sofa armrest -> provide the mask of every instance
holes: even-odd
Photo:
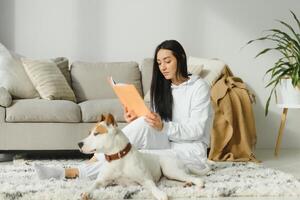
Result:
[[[11,105],[12,101],[12,97],[8,91],[7,92],[6,88],[2,87],[0,87],[0,106],[5,107],[9,107]]]
[[[5,108],[0,106],[0,123],[6,122],[5,121]]]

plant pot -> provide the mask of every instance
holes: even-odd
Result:
[[[276,97],[277,104],[281,107],[289,107],[300,108],[300,91],[299,87],[294,87],[292,84],[292,83],[291,79],[282,79],[280,82],[280,83],[276,89],[277,93],[277,99]]]

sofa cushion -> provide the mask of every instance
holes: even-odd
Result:
[[[49,60],[54,62],[60,70],[64,76],[68,83],[71,88],[71,78],[69,66],[69,60],[65,57],[59,57],[50,59]],[[23,68],[23,65],[21,59],[26,57],[21,55],[14,52],[10,52],[12,56],[17,62],[21,63],[21,64]],[[27,74],[26,75],[27,77]]]
[[[85,101],[79,104],[79,105],[81,109],[82,117],[82,121],[85,122],[97,122],[100,115],[106,113],[110,113],[114,115],[115,119],[119,122],[125,122],[123,115],[123,109],[121,104],[119,100],[117,99],[101,99],[97,100],[91,100]]]
[[[39,95],[32,83],[28,77],[20,60],[15,58],[11,54],[5,47],[5,46],[0,43],[0,86],[2,86],[7,89],[12,96],[16,98],[32,98],[39,97]]]
[[[125,62],[103,63],[92,63],[80,62],[76,62],[71,65],[71,72],[72,86],[76,96],[78,102],[82,102],[88,100],[117,98],[108,82],[107,77],[112,76],[115,81],[125,83],[134,84],[141,95],[142,95],[141,79],[141,75],[138,66],[137,62]]]
[[[0,106],[5,107],[6,107],[10,106],[12,102],[12,98],[10,94],[6,89],[7,88],[1,87],[0,88]]]
[[[35,87],[38,92],[43,99],[54,100],[68,100],[76,102],[75,95],[71,88],[68,84],[66,79],[60,70],[55,62],[48,60],[34,60],[26,58],[22,58],[22,60],[25,70]]]
[[[52,101],[41,99],[24,99],[20,100],[14,100],[11,106],[6,109],[6,121],[9,122],[80,122],[81,118],[80,107],[73,102],[64,100],[52,100]]]
[[[57,57],[59,58],[50,59],[54,61],[54,62],[60,70],[64,76],[66,80],[70,87],[71,87],[71,75],[69,69],[69,62],[67,58],[63,57]]]
[[[151,58],[147,58],[143,60],[141,66],[142,80],[142,84],[143,88],[144,96],[146,96],[149,90],[151,85],[152,73],[153,63],[153,59]],[[150,96],[149,94],[149,98],[150,100]]]
[[[25,71],[21,60],[24,56],[9,51],[5,46],[0,43],[0,86],[5,87],[14,98],[34,98],[39,97],[39,93],[35,88]],[[71,80],[68,63],[68,59],[61,57],[50,59],[55,62],[65,77],[69,85],[71,86]]]

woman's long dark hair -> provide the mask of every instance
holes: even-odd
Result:
[[[181,77],[188,78],[186,54],[182,46],[178,41],[174,40],[167,40],[160,43],[157,47],[155,51],[153,65],[153,70],[151,86],[150,90],[151,102],[151,108],[160,115],[163,120],[168,121],[172,121],[172,116],[173,98],[171,90],[171,80],[165,79],[163,75],[160,71],[159,66],[157,60],[157,54],[160,49],[164,49],[171,50],[177,61],[177,67],[176,76]]]

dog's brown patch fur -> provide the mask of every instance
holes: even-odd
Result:
[[[102,113],[100,116],[99,115],[97,119],[99,123],[100,122],[101,122],[105,120],[105,117]]]
[[[110,125],[117,126],[117,124],[112,114],[110,113],[109,113],[106,115],[101,114],[98,118],[98,122],[100,122],[105,121],[108,127]]]
[[[105,118],[106,123],[108,126],[111,125],[116,126],[117,125],[115,120],[112,114],[109,113]]]
[[[107,128],[99,123],[105,121],[106,125],[108,126],[110,125],[117,126],[117,124],[112,114],[108,113],[110,114],[105,115],[101,114],[98,118],[98,123],[96,125],[96,134],[103,134],[108,132]]]
[[[108,131],[106,128],[107,127],[102,126],[104,125],[98,124],[97,123],[96,131],[97,133],[102,134],[109,132]]]

